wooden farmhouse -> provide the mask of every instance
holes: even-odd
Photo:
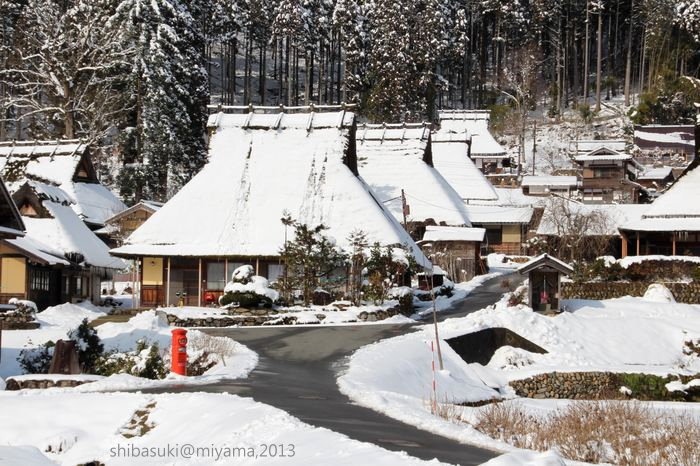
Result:
[[[14,297],[34,301],[40,309],[68,301],[89,300],[99,303],[101,295],[101,281],[110,279],[116,271],[125,267],[124,262],[109,255],[108,248],[89,228],[101,225],[108,212],[123,205],[110,191],[98,183],[86,147],[79,141],[61,141],[57,142],[0,143],[0,157],[1,171],[8,179],[8,191],[21,216],[26,231],[25,236],[3,240],[1,254],[6,265],[5,272],[12,270],[12,275],[19,278],[10,286],[0,289],[0,300],[6,301]]]
[[[274,281],[284,273],[279,254],[287,236],[294,232],[280,221],[286,212],[301,223],[328,226],[326,234],[334,239],[340,248],[349,248],[348,238],[353,231],[362,230],[370,241],[386,245],[406,245],[420,265],[431,265],[419,248],[394,217],[375,196],[359,175],[355,138],[355,115],[345,107],[324,108],[322,113],[312,107],[293,108],[275,107],[223,107],[209,118],[210,139],[208,164],[168,202],[127,238],[122,246],[111,251],[114,255],[138,260],[142,307],[177,304],[179,295],[184,292],[186,305],[202,305],[220,296],[231,272],[240,265],[249,264],[254,266],[256,273]]]
[[[454,124],[461,120],[455,120],[445,119],[442,125],[431,133],[432,153],[432,161],[435,168],[448,182],[467,204],[482,201],[498,200],[498,197],[492,185],[469,157],[472,137],[464,124]]]
[[[642,168],[629,154],[619,152],[606,146],[603,146],[593,151],[574,157],[574,161],[582,168],[582,179],[581,186],[584,202],[599,203],[639,203],[641,196],[646,195],[646,189],[636,181],[637,175]]]
[[[358,125],[356,141],[360,176],[370,185],[376,196],[412,236],[416,240],[422,239],[427,225],[471,226],[465,204],[461,197],[440,173],[433,167],[433,161],[430,129],[428,124],[400,124],[396,125]]]
[[[473,226],[483,228],[485,232],[483,247],[486,253],[497,253],[513,255],[521,255],[526,253],[526,243],[528,239],[528,233],[535,219],[535,209],[527,206],[467,205],[469,214]]]
[[[693,159],[695,152],[695,127],[692,125],[636,125],[634,129],[634,143],[640,150],[643,155],[650,155],[657,156],[670,161],[673,156],[679,156],[685,161],[689,161]]]
[[[466,131],[470,134],[469,156],[480,171],[485,174],[492,175],[502,174],[510,168],[511,162],[505,150],[495,139],[489,130],[490,110],[443,110],[438,112],[440,130]]]
[[[650,255],[654,254],[669,255],[691,255],[700,256],[700,201],[700,166],[688,171],[680,178],[663,194],[653,202],[639,218],[624,223],[620,228],[620,232],[625,241],[626,246],[623,252],[623,257],[627,255]]]
[[[570,142],[569,149],[569,154],[574,157],[588,154],[604,147],[619,153],[629,153],[632,148],[631,144],[624,140],[613,139],[603,140],[574,140]]]

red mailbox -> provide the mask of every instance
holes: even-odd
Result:
[[[172,329],[171,362],[171,372],[181,375],[187,375],[187,337],[186,339],[187,330],[183,329]]]

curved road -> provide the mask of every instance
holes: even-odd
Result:
[[[357,440],[376,444],[389,450],[406,451],[409,455],[428,460],[435,458],[447,463],[466,465],[480,464],[496,456],[494,452],[463,444],[419,429],[353,403],[339,391],[336,383],[337,373],[344,368],[348,356],[360,347],[383,339],[412,331],[417,324],[398,324],[333,326],[205,329],[208,334],[233,338],[260,354],[259,364],[246,379],[227,381],[205,386],[177,387],[178,391],[224,392],[253,397],[257,401],[277,407],[309,424],[330,429]],[[501,287],[502,276],[487,282],[451,309],[440,314],[440,320],[473,312],[496,302],[506,290]],[[174,387],[147,391],[152,393],[172,392]]]

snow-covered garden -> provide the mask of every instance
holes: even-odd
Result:
[[[551,317],[540,314],[506,296],[495,305],[462,318],[450,319],[438,325],[444,369],[431,372],[432,363],[439,367],[437,353],[430,350],[435,338],[433,326],[426,326],[420,331],[382,341],[359,350],[351,358],[348,369],[338,380],[340,389],[358,403],[420,428],[464,442],[517,453],[498,464],[520,464],[527,460],[557,463],[559,455],[580,461],[634,463],[634,454],[655,454],[659,461],[669,464],[696,464],[700,453],[696,445],[673,438],[682,431],[700,433],[700,408],[697,404],[680,401],[650,401],[656,399],[681,399],[700,382],[700,354],[697,349],[700,336],[700,306],[671,302],[664,287],[655,287],[643,298],[629,297],[602,301],[566,300],[567,312]],[[516,395],[516,381],[553,373],[587,374],[592,373],[617,374],[615,390],[606,397],[615,401],[593,401],[549,399],[547,390],[524,397]],[[488,328],[507,328],[545,350],[542,354],[507,345],[499,347],[486,364],[466,363],[447,340]],[[638,418],[638,424],[654,432],[655,443],[648,439],[643,448],[625,441],[614,429],[630,429],[614,420],[627,416]],[[546,438],[535,434],[547,431],[547,422],[560,427],[577,415],[587,436]],[[556,449],[559,454],[517,456],[522,448],[543,450]],[[604,426],[593,426],[596,410],[606,421]],[[434,379],[437,388],[434,393],[431,388]]]

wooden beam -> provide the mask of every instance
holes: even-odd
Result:
[[[198,307],[201,307],[202,291],[202,260],[200,257],[198,260],[198,278],[199,276],[198,285],[198,297],[197,304],[198,302]]]
[[[675,256],[676,254],[676,236],[675,232],[672,232],[672,255]]]
[[[255,269],[256,271],[256,275],[259,275],[259,258],[256,258],[256,265]]]
[[[636,255],[639,256],[640,254],[640,237],[639,232],[637,232],[636,239]]]
[[[622,258],[624,258],[628,256],[628,243],[627,236],[623,233],[620,234],[621,242],[621,254]]]
[[[166,306],[170,306],[170,293],[171,271],[171,259],[172,258],[168,257],[167,264],[167,269],[166,290]]]

